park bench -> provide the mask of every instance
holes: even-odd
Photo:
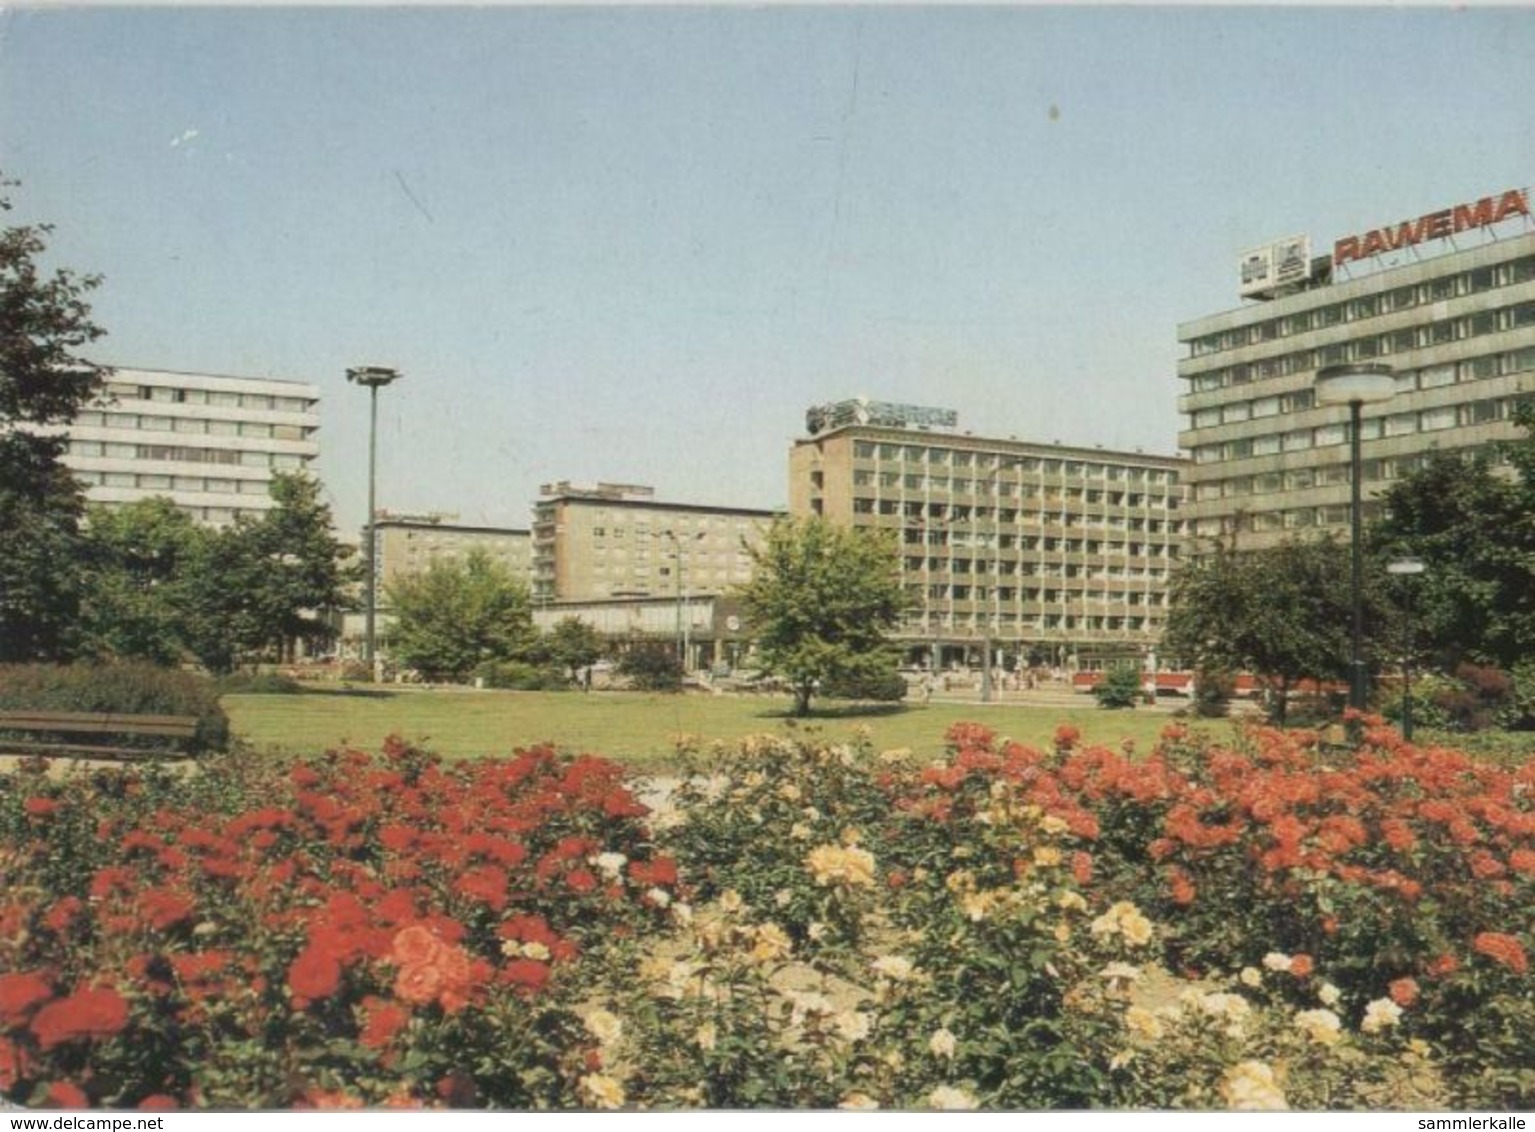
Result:
[[[56,754],[79,758],[118,759],[184,757],[186,743],[195,737],[199,721],[196,716],[146,715],[122,713],[91,713],[35,710],[0,710],[0,754]],[[171,740],[166,744],[140,746],[110,741],[134,737]],[[92,736],[102,737],[96,744],[87,740]]]

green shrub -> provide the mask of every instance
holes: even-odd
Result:
[[[475,670],[475,676],[486,688],[534,691],[563,690],[571,687],[571,683],[565,672],[557,666],[539,666],[519,661],[497,661],[484,663]]]
[[[1212,668],[1200,668],[1195,675],[1194,714],[1201,718],[1221,718],[1227,715],[1230,701],[1235,691],[1235,679],[1230,672]]]
[[[0,710],[27,710],[134,715],[172,715],[197,717],[196,735],[184,744],[186,754],[228,749],[229,722],[218,702],[218,689],[213,680],[183,671],[139,662],[61,665],[0,665]],[[111,733],[92,737],[105,745],[141,748],[148,751],[177,749],[178,739]]]
[[[907,683],[898,671],[891,670],[872,673],[859,673],[830,678],[823,683],[820,693],[824,698],[884,702],[895,702],[904,698],[907,692]]]
[[[1108,670],[1093,689],[1093,694],[1100,707],[1108,709],[1132,708],[1143,698],[1141,670],[1132,664],[1120,664]]]
[[[296,679],[277,673],[253,673],[237,672],[219,678],[216,683],[217,694],[292,695],[304,693],[304,688]]]
[[[634,689],[646,691],[678,691],[682,685],[682,669],[678,657],[670,644],[658,641],[637,641],[625,650],[618,662],[617,673],[629,680]]]

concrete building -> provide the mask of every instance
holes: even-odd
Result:
[[[119,368],[107,381],[103,399],[80,412],[66,431],[70,441],[63,460],[83,485],[88,501],[111,506],[156,496],[168,497],[199,521],[222,527],[241,514],[259,515],[275,506],[268,494],[275,472],[306,470],[318,454],[318,390],[314,385],[280,380]]]
[[[416,515],[394,514],[382,509],[376,521],[375,566],[379,586],[380,604],[384,606],[386,588],[402,577],[424,572],[436,561],[460,561],[477,549],[532,588],[532,535],[529,529],[464,525],[457,522],[454,515],[435,513]]]
[[[1177,369],[1186,386],[1178,404],[1188,421],[1179,443],[1192,457],[1185,514],[1193,552],[1212,537],[1235,538],[1241,548],[1258,549],[1312,531],[1348,531],[1351,471],[1347,407],[1317,405],[1312,387],[1319,367],[1345,363],[1388,363],[1394,370],[1398,391],[1389,401],[1364,406],[1361,427],[1364,513],[1378,509],[1378,494],[1434,452],[1474,448],[1518,435],[1509,418],[1516,405],[1535,396],[1535,248],[1527,190],[1512,190],[1336,241],[1332,255],[1312,258],[1302,236],[1243,256],[1243,291],[1252,301],[1238,308],[1182,324],[1177,335],[1189,352]]]
[[[775,516],[771,511],[660,502],[648,486],[599,484],[594,488],[577,488],[563,481],[543,486],[536,506],[533,533],[533,591],[536,604],[629,597],[682,597],[721,593],[750,579],[752,564],[748,548],[756,546]]]
[[[899,544],[903,581],[913,603],[899,632],[910,664],[943,668],[980,663],[988,652],[995,663],[1069,667],[1095,664],[1109,657],[1150,656],[1166,621],[1168,576],[1180,552],[1183,459],[956,433],[957,414],[947,410],[857,400],[818,407],[807,413],[808,437],[796,442],[790,454],[790,508],[795,516],[819,515],[855,527],[889,531]]]

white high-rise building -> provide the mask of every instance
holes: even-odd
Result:
[[[66,430],[70,442],[63,460],[83,485],[88,501],[109,506],[157,496],[168,497],[198,521],[221,527],[242,513],[257,515],[274,507],[269,490],[275,473],[305,471],[318,455],[318,389],[315,385],[281,380],[118,368],[108,377],[102,397],[81,412]]]

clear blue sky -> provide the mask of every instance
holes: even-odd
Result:
[[[666,500],[773,508],[787,500],[786,456],[809,404],[857,395],[955,407],[964,429],[1036,440],[1176,451],[1177,322],[1237,306],[1237,254],[1268,239],[1308,232],[1319,255],[1338,237],[1535,180],[1535,14],[1525,9],[1311,8],[505,8],[9,9],[0,14],[0,169],[23,182],[12,218],[55,222],[54,262],[105,275],[95,314],[110,333],[93,355],[109,364],[312,380],[323,391],[321,474],[343,526],[361,525],[365,505],[366,395],[343,380],[349,364],[392,364],[408,376],[381,397],[381,506],[458,511],[465,521],[525,525],[541,481],[651,483]]]

